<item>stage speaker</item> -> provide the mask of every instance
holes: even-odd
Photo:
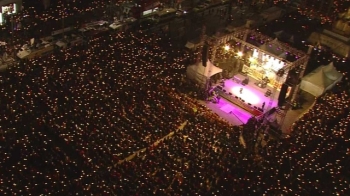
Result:
[[[298,84],[299,76],[293,68],[292,70],[290,70],[287,76],[286,83],[292,86],[295,85],[297,85]]]
[[[267,112],[268,117],[269,116],[276,112],[276,107],[273,107],[272,109]]]
[[[209,48],[208,43],[205,43],[202,49],[202,63],[205,68],[207,65],[208,58],[209,54]]]
[[[288,89],[288,84],[287,86],[284,82],[284,85],[283,83],[281,89],[278,99],[278,106],[280,107],[285,103],[287,91]]]

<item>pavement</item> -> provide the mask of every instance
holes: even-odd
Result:
[[[304,102],[301,109],[293,110],[288,110],[284,119],[281,127],[282,133],[289,135],[290,133],[290,129],[294,122],[295,122],[301,118],[308,110],[314,106],[316,99],[314,96],[306,92],[302,91],[301,95],[303,98]],[[277,121],[279,121],[278,119],[277,117]]]
[[[147,148],[142,148],[144,149],[141,149],[135,152],[129,156],[124,159],[119,161],[116,165],[121,164],[126,161],[130,161],[134,158],[140,153],[145,152]],[[167,135],[160,139],[156,141],[151,145],[149,146],[156,146],[165,139],[168,138],[172,137],[173,136],[175,132],[173,131],[171,132]],[[179,131],[183,130],[183,128],[187,125],[187,121],[186,121],[180,125],[177,130]]]

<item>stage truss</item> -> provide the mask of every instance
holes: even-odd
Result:
[[[211,63],[215,64],[217,49],[224,44],[228,43],[230,41],[234,41],[240,44],[243,50],[244,47],[255,50],[259,53],[268,55],[276,59],[285,63],[285,66],[278,71],[280,73],[284,73],[281,75],[277,74],[276,80],[279,81],[284,74],[288,74],[290,70],[297,68],[300,71],[298,76],[299,82],[304,75],[307,64],[309,60],[309,56],[311,52],[311,46],[307,53],[303,52],[292,47],[287,44],[277,41],[272,38],[250,29],[244,27],[242,28],[238,28],[232,33],[220,36],[216,36],[207,38],[207,41],[212,50],[210,57]],[[246,41],[248,36],[253,36],[264,43],[270,43],[284,51],[288,52],[288,53],[297,57],[297,60],[291,62],[268,51],[262,49]],[[296,101],[299,88],[300,82],[298,83],[293,85],[290,94],[291,97],[289,105],[295,101]],[[288,109],[280,110],[280,108],[277,108],[278,112],[277,113],[280,117],[279,125],[281,126],[283,123]],[[272,109],[273,98],[277,92],[277,88],[273,88],[272,96],[267,106],[266,110]],[[210,89],[210,78],[208,79],[206,87],[206,94]],[[209,68],[209,72],[210,74],[213,68]],[[265,116],[260,117],[265,119]]]

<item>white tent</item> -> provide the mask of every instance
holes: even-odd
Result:
[[[222,69],[213,65],[208,59],[207,64],[205,68],[202,64],[202,62],[200,62],[194,65],[190,65],[187,69],[186,71],[187,75],[188,78],[194,80],[199,83],[201,84],[205,84],[207,79],[216,74],[222,72]]]
[[[238,28],[230,25],[228,26],[227,26],[225,30],[229,32],[230,33],[234,32],[234,31]]]
[[[278,31],[274,32],[274,35],[278,38],[276,39],[280,39],[284,37],[287,38],[288,38],[288,42],[294,43],[295,40],[294,35],[291,35],[287,33],[282,30],[283,31]]]
[[[300,87],[303,90],[317,97],[321,95],[325,92],[330,89],[342,79],[343,75],[336,70],[333,64],[334,63],[331,63],[325,66],[321,66],[316,69],[302,79]]]
[[[24,50],[23,51],[19,51],[17,54],[17,57],[21,59],[23,59],[27,57],[28,55],[29,57],[30,51]]]
[[[123,25],[119,23],[120,24],[116,23],[112,23],[112,24],[108,26],[113,29],[114,30],[115,30],[122,27]]]
[[[288,40],[290,43],[294,43],[295,39],[293,34]]]
[[[57,41],[56,43],[56,47],[57,46],[60,48],[66,48],[67,47],[67,43],[66,43],[62,41]]]
[[[278,37],[284,33],[284,31],[278,31],[274,32],[274,35]]]

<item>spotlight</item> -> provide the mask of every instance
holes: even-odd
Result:
[[[237,51],[237,55],[240,57],[244,56],[243,55],[243,53],[239,51],[238,53]]]
[[[226,51],[230,50],[230,46],[229,45],[225,45],[224,48]]]

